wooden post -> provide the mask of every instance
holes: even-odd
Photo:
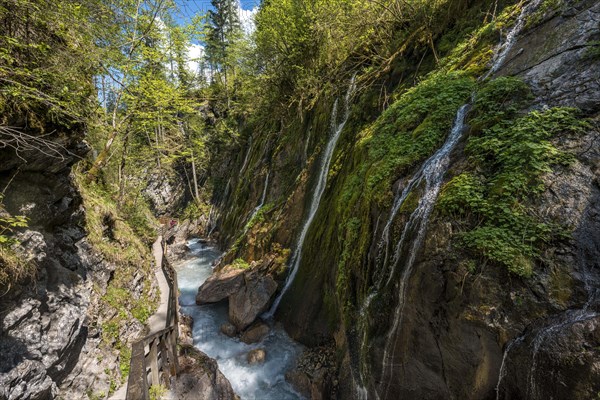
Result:
[[[150,365],[151,381],[151,385],[160,385],[159,379],[157,357],[157,338],[153,338],[149,345],[150,347],[149,356],[148,354]]]
[[[146,374],[146,370],[144,342],[140,341],[133,344],[127,390],[126,400],[148,400],[149,396],[147,379]]]
[[[173,376],[177,376],[179,371],[178,358],[177,344],[178,334],[178,325],[176,321],[176,324],[173,329],[173,330],[169,332],[169,340],[168,345],[170,345],[171,353],[173,356],[173,361],[171,369],[171,373]]]
[[[166,343],[165,343],[168,332],[164,332],[166,333],[160,336],[158,345],[161,362],[160,367],[164,381],[167,387],[170,387],[170,375],[171,377],[170,368],[170,364],[172,363],[172,359],[169,353]]]

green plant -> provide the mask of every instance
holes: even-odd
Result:
[[[149,392],[150,400],[160,400],[167,392],[167,388],[162,385],[152,385],[149,390]]]
[[[531,210],[530,201],[546,189],[542,176],[552,171],[553,166],[570,164],[574,156],[558,149],[551,140],[557,134],[582,134],[590,125],[579,118],[577,110],[570,108],[555,108],[519,115],[519,110],[526,106],[529,95],[526,85],[513,78],[501,78],[487,84],[477,94],[471,124],[473,131],[466,146],[471,168],[455,177],[443,188],[438,204],[440,211],[456,220],[467,221],[465,230],[459,234],[459,242],[467,251],[507,268],[510,272],[528,278],[533,272],[534,260],[539,257],[542,246],[554,240],[564,237],[564,228],[551,221],[544,220]]]
[[[24,260],[22,256],[15,251],[15,246],[19,244],[18,240],[12,235],[16,228],[27,227],[27,218],[24,216],[12,216],[4,210],[2,202],[2,195],[0,195],[0,286],[9,286],[14,283],[19,282],[25,279],[34,277],[36,273],[36,266],[34,262]]]
[[[131,358],[131,350],[128,345],[122,344],[119,350],[119,367],[121,374],[121,381],[124,382],[129,375]]]
[[[248,262],[241,258],[236,258],[231,264],[232,267],[238,269],[247,269],[251,266],[250,265]]]

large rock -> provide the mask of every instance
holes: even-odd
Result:
[[[507,355],[498,394],[498,399],[506,400],[523,398],[542,399],[594,399],[600,392],[600,318],[590,311],[572,310],[558,317],[552,318],[514,343]]]
[[[258,274],[253,274],[247,278],[244,287],[229,297],[229,319],[240,331],[249,326],[262,312],[266,311],[271,299],[277,288],[277,284],[271,276],[258,276]]]
[[[196,303],[200,305],[202,304],[218,302],[230,296],[239,290],[244,280],[244,270],[231,267],[225,267],[224,269],[212,274],[200,287],[196,299]]]
[[[239,398],[234,392],[229,382],[219,369],[216,361],[192,346],[186,345],[182,345],[180,352],[179,363],[180,367],[179,374],[173,389],[174,397],[179,400],[238,400]]]
[[[250,351],[247,355],[247,360],[249,364],[255,364],[264,363],[264,362],[266,358],[266,351],[263,349],[255,349]]]
[[[248,344],[256,343],[263,339],[269,332],[269,326],[261,321],[251,325],[240,337],[241,341]]]
[[[182,177],[173,171],[169,173],[162,171],[159,173],[154,173],[150,175],[147,182],[147,186],[144,190],[144,193],[149,200],[153,210],[158,215],[172,215],[183,206],[185,198],[185,186]]]

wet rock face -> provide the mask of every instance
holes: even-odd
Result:
[[[533,278],[519,279],[496,267],[486,266],[473,277],[459,265],[447,240],[451,233],[442,221],[433,218],[428,226],[427,235],[408,283],[407,300],[402,321],[385,362],[384,351],[390,327],[389,319],[398,300],[398,286],[392,286],[371,310],[368,364],[373,376],[369,393],[377,392],[382,399],[408,398],[431,399],[494,399],[504,354],[511,341],[523,336],[507,355],[500,393],[500,399],[577,399],[592,398],[598,394],[598,361],[597,342],[600,332],[597,315],[575,323],[570,317],[572,310],[582,310],[590,298],[589,286],[598,287],[600,272],[600,209],[598,177],[600,155],[597,127],[576,138],[560,137],[556,139],[556,146],[577,156],[577,161],[567,168],[559,168],[545,177],[548,188],[531,206],[540,214],[575,231],[572,239],[550,245],[544,250],[543,261],[536,264]],[[600,71],[598,64],[585,58],[586,43],[598,37],[599,3],[594,1],[570,2],[561,14],[547,18],[541,25],[523,33],[508,58],[507,66],[500,73],[506,75],[517,74],[533,87],[537,106],[578,106],[593,118],[600,110],[598,78]],[[463,161],[458,151],[453,160],[455,167]],[[599,308],[593,300],[589,312]]]
[[[532,328],[511,350],[506,363],[506,374],[499,388],[499,400],[518,399],[594,399],[600,391],[600,317],[595,316],[564,326],[559,325],[553,328],[548,323]],[[552,322],[559,323],[563,322],[555,318]]]
[[[597,56],[594,60],[590,54],[595,42],[600,39],[600,33],[598,27],[598,16],[600,12],[600,4],[594,0],[567,1],[565,7],[559,12],[549,16],[546,22],[528,32],[525,32],[507,58],[508,62],[500,73],[504,75],[518,75],[531,85],[539,103],[557,104],[578,107],[587,112],[597,112],[600,106],[600,72]]]
[[[300,393],[307,398],[314,400],[320,400],[330,398],[336,398],[338,382],[335,376],[336,369],[335,362],[335,351],[333,346],[321,346],[311,349],[307,349],[298,359],[295,367],[286,373],[286,380]]]

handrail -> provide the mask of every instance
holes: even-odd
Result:
[[[149,400],[149,390],[151,386],[160,385],[170,386],[171,377],[177,376],[178,371],[177,342],[179,330],[178,326],[177,293],[177,278],[176,271],[171,267],[166,258],[166,244],[163,234],[161,244],[162,257],[160,261],[160,265],[169,286],[169,294],[167,306],[166,328],[145,337],[133,343],[132,346],[129,375],[127,386],[126,400]]]

